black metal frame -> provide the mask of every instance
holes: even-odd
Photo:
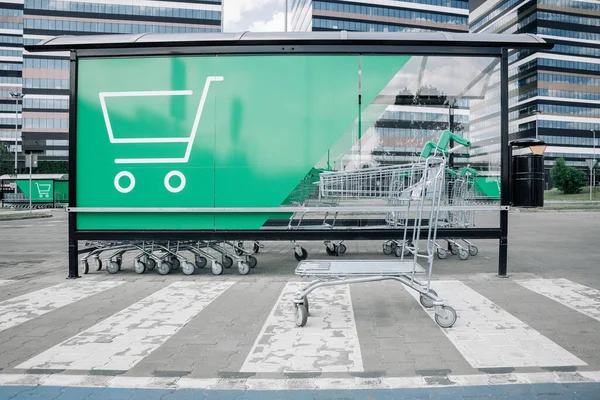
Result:
[[[436,56],[440,55],[488,57],[501,58],[501,206],[510,206],[510,168],[508,110],[508,44],[500,42],[487,44],[463,42],[448,43],[432,45],[431,41],[406,45],[396,42],[356,40],[337,40],[290,43],[286,41],[271,40],[269,44],[264,44],[265,40],[240,42],[231,40],[212,44],[191,42],[169,46],[164,43],[109,43],[89,45],[82,44],[53,46],[51,41],[37,46],[25,46],[29,51],[47,51],[70,50],[70,72],[69,167],[69,207],[77,207],[76,184],[77,174],[77,106],[78,60],[82,58],[123,57],[145,57],[185,55],[261,54],[266,56],[285,54],[380,54]],[[245,240],[317,240],[338,239],[351,240],[389,239],[398,235],[398,231],[393,229],[301,229],[295,230],[277,229],[210,231],[135,230],[131,231],[117,230],[93,231],[77,229],[77,212],[69,212],[69,278],[78,278],[78,240],[149,240],[167,237],[176,240]],[[460,237],[464,238],[499,239],[499,252],[498,275],[504,277],[507,273],[508,229],[508,209],[500,209],[500,228],[437,229],[438,238]],[[535,44],[530,43],[522,45],[510,43],[511,47],[552,48],[541,41]]]

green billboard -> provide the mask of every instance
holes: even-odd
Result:
[[[37,203],[46,202],[54,202],[54,180],[41,180],[37,179],[35,180],[17,180],[16,183],[18,187],[25,195],[29,199],[33,202]],[[30,191],[30,181],[31,183],[31,194]]]
[[[185,56],[80,59],[78,65],[77,128],[77,166],[76,175],[77,207],[107,208],[114,207],[154,208],[275,207],[282,205],[307,174],[331,151],[346,152],[355,144],[356,130],[364,131],[369,124],[360,125],[361,113],[366,112],[383,89],[411,57],[404,56],[305,55],[261,56]],[[156,229],[211,230],[260,228],[271,215],[264,213],[109,213],[77,213],[77,228],[87,230],[117,229],[124,230]],[[362,72],[359,85],[359,65]]]

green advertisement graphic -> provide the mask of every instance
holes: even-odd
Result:
[[[96,59],[79,60],[77,124],[77,207],[279,207],[314,166],[354,123],[358,115],[358,56],[303,56],[208,56]],[[114,213],[78,213],[78,229],[259,229],[271,215],[251,213],[238,214]],[[362,105],[368,105],[410,58],[403,56],[369,56],[370,74],[362,79]]]
[[[27,198],[31,198],[32,202],[52,202],[53,200],[54,187],[53,185],[54,181],[50,180],[31,180],[31,197],[30,194],[30,180],[17,180],[16,183],[18,187],[27,197]]]

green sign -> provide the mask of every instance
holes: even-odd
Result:
[[[77,119],[77,207],[279,207],[318,162],[335,146],[337,150],[348,151],[353,144],[351,135],[362,109],[366,109],[410,58],[405,56],[362,56],[362,106],[358,105],[358,56],[308,55],[262,56],[198,56],[98,59],[79,60]],[[81,213],[78,217],[78,229],[259,229],[270,216],[266,214]]]
[[[55,181],[54,184],[54,198],[55,202],[66,203],[68,202],[68,181]]]
[[[28,199],[30,198],[32,202],[53,202],[53,197],[54,191],[53,180],[31,180],[31,196],[30,193],[30,180],[17,180],[16,183],[19,189],[25,194]]]

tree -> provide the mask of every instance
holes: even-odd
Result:
[[[565,160],[562,158],[557,158],[550,172],[554,185],[565,194],[572,194],[579,193],[582,187],[586,185],[586,176],[584,172],[570,166],[567,166]]]
[[[10,174],[14,173],[14,163],[12,159],[11,154],[9,151],[8,146],[5,141],[0,141],[0,175],[6,174]]]

